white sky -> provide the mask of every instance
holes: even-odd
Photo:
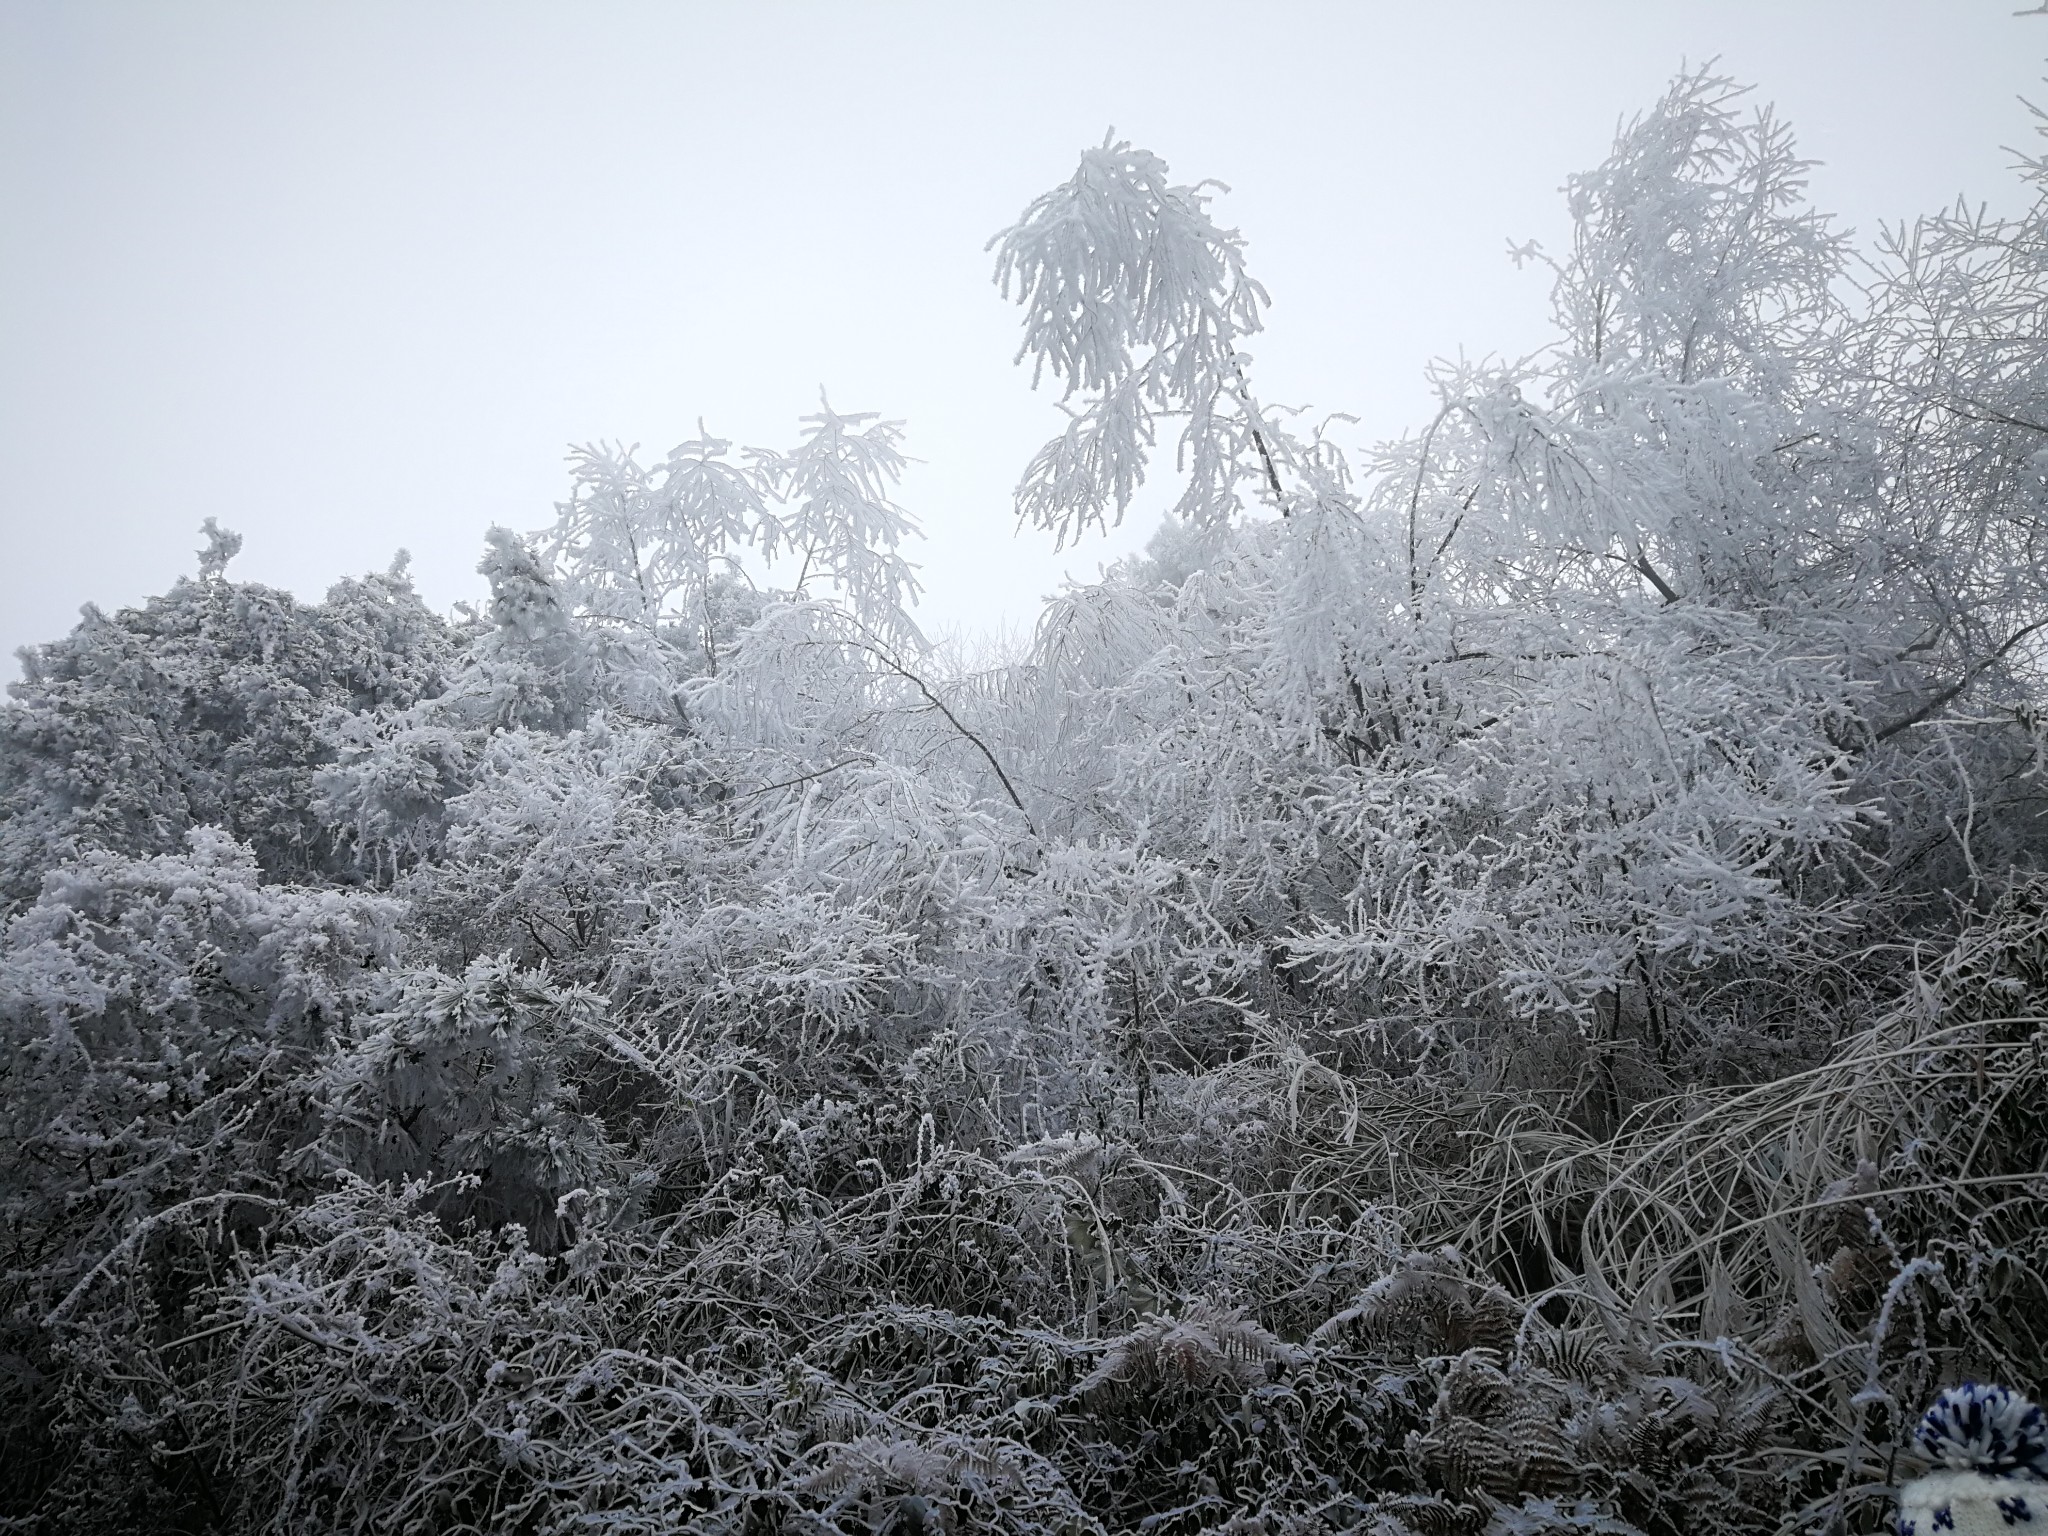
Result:
[[[383,566],[404,545],[430,602],[475,597],[483,529],[549,523],[567,442],[616,437],[658,454],[695,430],[784,446],[825,384],[836,407],[905,417],[915,466],[899,498],[925,521],[926,628],[1029,627],[1040,596],[1145,539],[1148,525],[1056,555],[1044,535],[1013,530],[1010,487],[1059,418],[1013,365],[1017,318],[994,294],[984,242],[1112,125],[1190,179],[1231,183],[1214,211],[1249,236],[1252,269],[1276,299],[1253,375],[1265,398],[1358,414],[1361,438],[1394,436],[1425,418],[1424,362],[1438,354],[1521,353],[1545,340],[1546,281],[1505,260],[1508,238],[1560,241],[1563,178],[1602,159],[1618,119],[1650,105],[1682,63],[1716,57],[1794,123],[1818,203],[1861,230],[1964,196],[2017,212],[2011,148],[2036,149],[2021,92],[2038,99],[2048,19],[2014,19],[2019,0],[1362,0],[1345,3],[613,3],[0,0],[0,653],[68,631],[80,603],[131,604],[190,570],[206,515],[247,536],[233,573],[315,598],[340,574]]]

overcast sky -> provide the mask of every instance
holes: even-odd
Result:
[[[1392,437],[1427,418],[1423,365],[1436,354],[1523,353],[1545,340],[1545,280],[1505,260],[1509,239],[1561,240],[1563,179],[1601,160],[1619,119],[1651,104],[1680,65],[1713,57],[1794,123],[1818,203],[1861,231],[1963,196],[2018,211],[2013,149],[2037,147],[2022,93],[2038,99],[2048,19],[2014,19],[2019,0],[1364,0],[1353,3],[601,3],[0,2],[0,652],[65,633],[82,603],[132,604],[188,571],[208,514],[247,537],[232,573],[316,598],[341,574],[384,566],[401,545],[435,606],[474,596],[484,528],[549,523],[569,442],[616,438],[658,453],[705,425],[742,442],[789,444],[823,384],[836,406],[904,417],[916,465],[900,497],[925,523],[926,627],[1029,626],[1041,595],[1145,539],[1144,525],[1057,555],[1041,534],[1015,531],[1008,498],[1021,467],[1059,419],[1014,365],[1016,317],[991,288],[985,241],[1110,128],[1165,157],[1179,177],[1229,182],[1214,211],[1249,237],[1251,266],[1275,300],[1253,373],[1262,396],[1360,416],[1360,438]]]

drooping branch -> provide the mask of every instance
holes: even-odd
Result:
[[[853,640],[854,644],[880,662],[886,670],[911,684],[925,699],[966,740],[976,748],[992,769],[1013,805],[1024,816],[1027,827],[1036,835],[1036,830],[1024,805],[1010,778],[993,752],[982,738],[965,726],[923,678],[908,667],[856,617],[848,615],[849,620],[864,632],[867,638]]]
[[[1999,663],[2017,645],[2028,636],[2048,626],[2048,620],[2040,620],[2026,626],[2013,634],[1990,655],[1968,670],[1956,682],[1941,690],[1919,707],[1904,717],[1873,732],[1872,743],[1877,743],[1925,722],[1970,688],[1983,674]]]

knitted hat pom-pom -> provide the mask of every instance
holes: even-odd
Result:
[[[1969,1382],[1942,1392],[1920,1421],[1916,1435],[1921,1447],[1938,1465],[1958,1471],[1975,1471],[1998,1476],[2031,1474],[2048,1480],[2048,1423],[2041,1408],[2006,1387]]]

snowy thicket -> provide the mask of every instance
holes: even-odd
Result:
[[[914,623],[899,424],[821,403],[792,450],[738,449],[704,430],[659,460],[589,445],[551,528],[487,535],[488,606],[449,624],[417,601],[400,565],[308,604],[225,575],[238,540],[211,526],[197,578],[29,653],[0,730],[0,1529],[30,1531],[1522,1533],[1880,1530],[1932,1392],[1964,1377],[2048,1386],[2048,838],[2040,795],[2048,729],[2048,164],[2022,169],[2043,200],[2015,222],[1954,210],[1857,249],[1808,207],[1790,134],[1704,73],[1681,78],[1570,191],[1570,249],[1517,251],[1552,272],[1555,344],[1527,360],[1441,367],[1433,418],[1360,462],[1253,387],[1264,294],[1214,200],[1143,150],[1107,141],[991,242],[1032,370],[1071,416],[1020,481],[1021,520],[1062,540],[1122,518],[1149,475],[1178,489],[1149,552],[1050,602],[1027,654],[978,672],[931,648]]]

